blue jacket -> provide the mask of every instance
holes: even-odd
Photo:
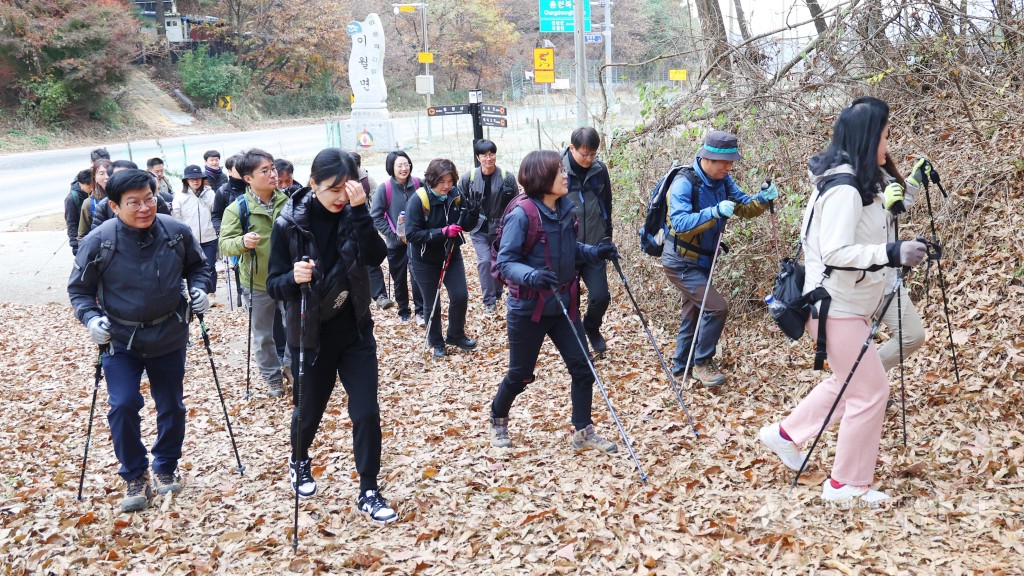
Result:
[[[687,177],[677,176],[670,186],[668,212],[669,236],[666,240],[666,249],[661,257],[665,266],[694,265],[703,270],[710,270],[713,255],[719,235],[724,227],[724,219],[713,217],[712,210],[720,201],[729,200],[736,202],[734,216],[749,218],[762,214],[769,206],[756,196],[752,197],[744,193],[728,175],[720,181],[713,181],[701,170],[699,158],[694,160],[693,167],[702,182],[697,197],[699,207],[692,206],[692,187]],[[673,242],[673,235],[678,242],[701,247],[699,252]]]
[[[600,261],[595,247],[577,241],[574,219],[574,204],[567,197],[561,197],[556,205],[557,211],[553,212],[540,201],[530,199],[538,208],[546,237],[544,242],[538,241],[529,254],[521,254],[528,229],[528,216],[522,207],[518,206],[505,217],[496,263],[499,271],[511,288],[506,302],[509,313],[532,315],[537,303],[538,291],[525,284],[527,276],[536,269],[546,269],[550,256],[550,269],[556,273],[560,286],[559,297],[569,311],[579,303],[572,300],[571,286],[577,278],[578,261],[584,260],[592,264]],[[561,309],[548,292],[541,315],[547,316],[561,315]]]

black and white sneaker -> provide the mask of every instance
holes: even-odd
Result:
[[[317,484],[311,473],[311,459],[308,458],[297,463],[289,459],[289,476],[292,489],[297,493],[300,498],[310,498],[317,493]]]
[[[389,506],[385,498],[376,490],[367,490],[357,501],[359,511],[367,515],[372,521],[384,524],[388,524],[397,520],[398,516],[394,509]]]

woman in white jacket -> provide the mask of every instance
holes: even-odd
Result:
[[[217,274],[215,266],[217,261],[218,239],[212,220],[211,212],[216,194],[208,184],[204,171],[198,165],[191,165],[186,168],[182,178],[183,186],[180,192],[175,193],[171,207],[171,215],[176,219],[188,225],[203,251],[210,269],[210,285],[212,289],[208,295],[213,303],[217,284]]]
[[[779,456],[787,467],[798,471],[805,457],[799,448],[817,435],[868,337],[872,319],[886,286],[884,267],[914,266],[926,259],[926,245],[915,241],[888,241],[889,220],[884,205],[884,166],[888,149],[889,107],[883,100],[862,96],[841,112],[835,124],[831,145],[809,161],[810,177],[817,189],[805,212],[802,229],[806,271],[804,294],[822,285],[832,298],[826,322],[826,348],[833,375],[817,385],[782,422],[763,427],[758,434],[764,444]],[[871,489],[889,388],[885,371],[875,346],[868,346],[837,406],[830,423],[840,422],[836,451],[830,479],[823,486],[822,499],[833,502],[851,502],[859,499],[871,506],[889,498],[886,494]],[[817,314],[813,312],[808,322],[808,333],[817,334]]]

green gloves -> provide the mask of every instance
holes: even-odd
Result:
[[[884,208],[895,215],[905,212],[904,199],[904,188],[898,182],[891,182],[884,190]]]
[[[916,188],[920,188],[923,184],[927,182],[931,174],[932,168],[930,163],[926,158],[922,157],[915,162],[910,175],[906,177],[906,182],[910,185]]]

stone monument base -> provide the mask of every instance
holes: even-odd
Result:
[[[386,119],[354,118],[341,121],[341,147],[346,150],[353,151],[371,150],[376,151],[390,151],[398,149],[398,144],[392,119]]]

